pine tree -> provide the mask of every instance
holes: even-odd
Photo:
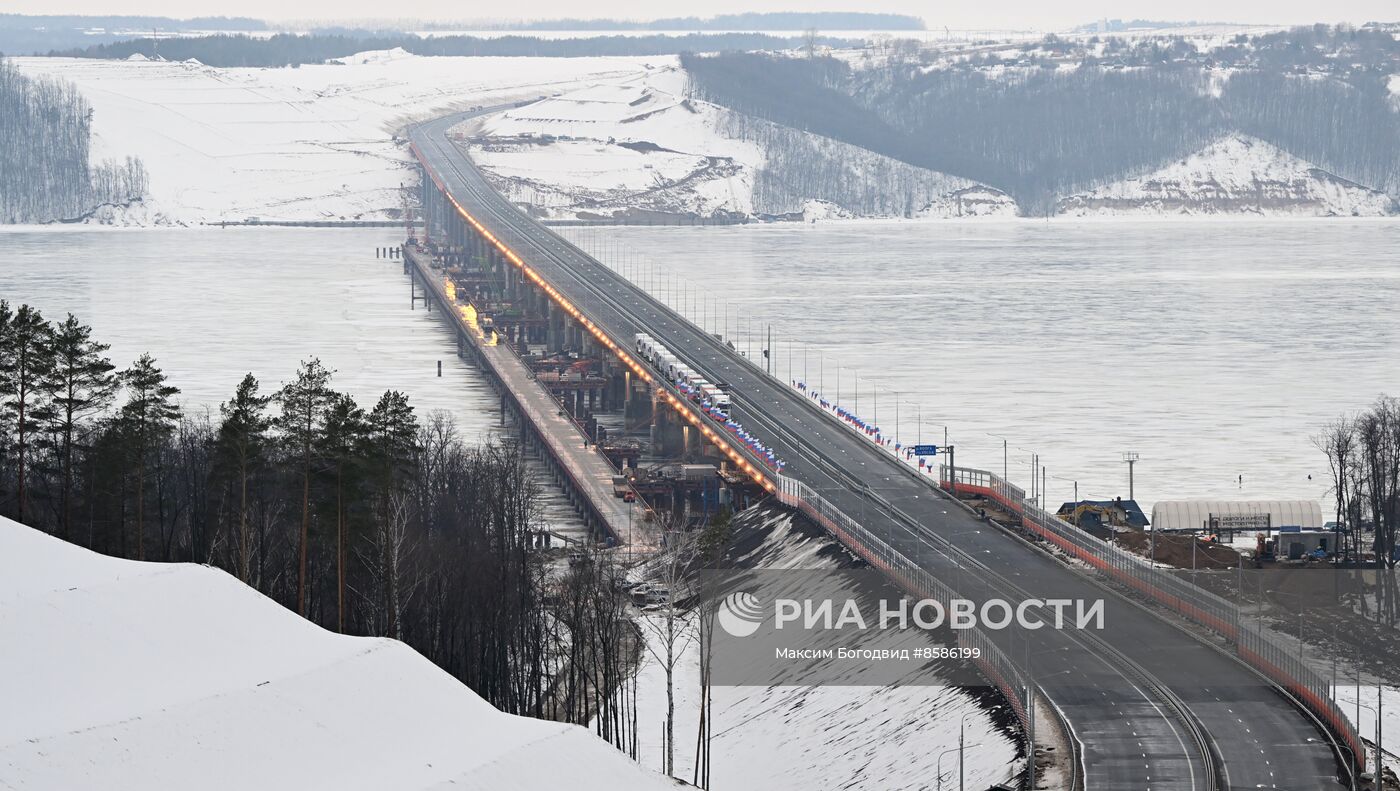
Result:
[[[181,391],[177,388],[166,384],[166,376],[155,364],[149,353],[144,353],[131,367],[121,373],[120,378],[127,394],[127,401],[122,407],[119,420],[136,468],[136,552],[138,561],[144,559],[144,487],[148,463],[153,450],[172,432],[182,411],[171,399]]]
[[[334,480],[336,531],[337,601],[337,628],[339,632],[345,632],[345,603],[349,508],[346,498],[346,487],[356,479],[360,458],[364,450],[368,428],[365,413],[348,394],[335,394],[326,415],[325,429],[320,446],[320,454],[329,463]]]
[[[60,536],[65,539],[70,537],[73,487],[74,453],[79,447],[78,433],[85,418],[106,408],[114,399],[117,387],[113,364],[104,354],[110,346],[91,340],[91,327],[80,323],[70,312],[65,320],[54,328],[52,339],[52,366],[44,385],[52,406],[52,426],[62,471],[60,494]]]
[[[418,427],[413,408],[408,402],[407,396],[400,392],[391,390],[383,394],[369,415],[370,456],[376,468],[375,476],[381,497],[387,498],[411,469],[413,464]]]
[[[217,435],[219,465],[236,475],[239,497],[237,546],[238,550],[238,572],[241,580],[248,584],[250,577],[249,531],[248,518],[248,490],[250,478],[263,461],[270,421],[266,414],[266,408],[271,398],[259,395],[259,382],[250,371],[237,386],[233,399],[220,405],[222,418]]]
[[[52,366],[52,328],[42,317],[39,311],[22,304],[19,309],[0,326],[0,400],[0,405],[15,433],[16,481],[16,520],[24,522],[28,496],[28,464],[34,435],[51,416],[51,409],[42,386]]]
[[[326,413],[334,395],[328,386],[333,372],[325,368],[316,357],[300,365],[296,379],[284,385],[275,397],[283,409],[276,422],[289,449],[300,461],[302,484],[302,516],[299,539],[299,554],[297,588],[297,612],[306,617],[306,584],[310,515],[310,503],[312,468],[317,440],[323,430]]]

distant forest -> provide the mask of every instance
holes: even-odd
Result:
[[[120,40],[137,33],[158,30],[164,33],[191,31],[254,31],[267,29],[265,23],[255,19],[224,17],[200,17],[182,20],[167,17],[118,15],[104,16],[0,14],[0,52],[15,55],[37,54],[58,49],[83,47]]]
[[[692,16],[665,18],[647,21],[633,21],[609,19],[556,19],[480,26],[484,29],[537,30],[575,30],[744,31],[861,30],[903,31],[924,30],[923,21],[917,17],[897,14],[857,12],[749,12],[702,18]]]
[[[818,36],[811,40],[754,33],[709,34],[630,36],[619,35],[584,38],[555,39],[526,36],[481,37],[456,35],[425,37],[409,34],[359,36],[350,34],[277,35],[261,38],[238,35],[219,35],[158,39],[142,38],[48,53],[55,56],[109,59],[124,59],[136,54],[151,57],[157,53],[166,60],[195,59],[207,65],[221,67],[277,67],[315,64],[365,51],[398,48],[420,56],[520,56],[543,57],[636,56],[674,55],[684,52],[709,52],[794,49],[811,45],[825,47],[851,47],[857,42]]]
[[[0,223],[38,223],[79,219],[103,204],[124,204],[141,197],[147,192],[147,176],[140,160],[129,157],[123,162],[104,162],[94,166],[89,162],[92,109],[72,84],[52,79],[37,79],[21,74],[6,60],[0,57]]]
[[[1029,52],[1015,52],[1001,60],[983,54],[952,63],[927,64],[916,46],[861,69],[831,57],[800,58],[756,53],[681,56],[696,96],[747,114],[850,143],[915,165],[982,182],[1012,195],[1025,215],[1052,213],[1058,197],[1158,167],[1195,151],[1223,133],[1236,132],[1260,138],[1345,178],[1400,198],[1400,103],[1388,92],[1387,76],[1400,70],[1400,44],[1388,33],[1312,28],[1237,42],[1205,55],[1185,41],[1137,46],[1098,41],[1091,52],[1050,37]],[[1228,80],[1216,69],[1223,60],[1235,68]]]

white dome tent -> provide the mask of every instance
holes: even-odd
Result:
[[[1192,531],[1204,529],[1211,517],[1258,515],[1269,514],[1269,530],[1276,531],[1285,526],[1306,529],[1319,529],[1323,524],[1320,504],[1314,500],[1168,500],[1157,502],[1153,507],[1151,523],[1154,530],[1170,531]]]

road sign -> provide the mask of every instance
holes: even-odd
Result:
[[[938,453],[938,445],[917,445],[913,447],[915,455],[920,456],[936,456]]]

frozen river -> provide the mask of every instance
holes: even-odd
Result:
[[[335,372],[331,386],[349,393],[368,409],[387,388],[406,392],[421,421],[433,410],[450,411],[464,440],[487,439],[499,426],[499,400],[479,371],[456,358],[453,334],[420,304],[411,311],[408,280],[399,261],[375,259],[375,248],[399,244],[403,231],[392,229],[207,229],[141,230],[46,229],[38,231],[0,230],[0,299],[37,306],[49,320],[61,320],[68,311],[92,326],[96,337],[112,345],[109,356],[121,368],[148,350],[177,388],[186,410],[217,410],[246,372],[254,372],[268,393],[295,375],[299,361],[315,356]],[[575,529],[578,521],[556,487],[543,487],[546,518],[560,528]]]
[[[784,378],[802,379],[835,397],[839,364],[843,404],[853,408],[859,376],[859,413],[875,417],[888,434],[894,427],[897,400],[901,441],[942,442],[945,425],[961,464],[1001,471],[1005,437],[1011,479],[1028,485],[1032,451],[1047,468],[1047,502],[1057,506],[1074,494],[1104,498],[1129,494],[1123,452],[1137,451],[1136,495],[1148,510],[1155,500],[1184,497],[1325,497],[1326,461],[1309,440],[1324,422],[1400,387],[1400,221],[1256,221],[1144,222],[838,223],[811,225],[566,229],[566,233],[679,303],[757,355],[766,322],[774,324],[774,358]],[[668,272],[687,279],[672,286]]]
[[[1048,501],[1070,500],[1077,480],[1081,496],[1127,496],[1123,451],[1138,451],[1137,495],[1144,504],[1175,497],[1324,497],[1328,473],[1309,439],[1326,420],[1400,389],[1400,222],[1305,221],[1135,223],[838,224],[697,228],[566,229],[567,233],[672,298],[719,331],[727,329],[737,346],[757,350],[765,321],[774,324],[776,364],[835,397],[839,364],[843,404],[854,408],[858,375],[861,412],[892,430],[898,401],[900,439],[941,443],[945,425],[962,463],[1000,470],[1006,437],[1011,478],[1027,484],[1032,451],[1048,466]],[[499,421],[497,397],[474,369],[457,361],[450,333],[421,309],[409,310],[408,287],[399,263],[374,259],[374,247],[394,244],[401,233],[389,229],[13,230],[0,233],[0,297],[37,305],[52,320],[71,310],[108,342],[119,366],[150,350],[193,408],[217,408],[246,370],[257,374],[269,391],[294,374],[298,361],[315,354],[336,371],[335,384],[369,405],[387,387],[406,391],[420,414],[446,408],[469,440],[487,437]],[[669,288],[668,271],[688,278]]]

